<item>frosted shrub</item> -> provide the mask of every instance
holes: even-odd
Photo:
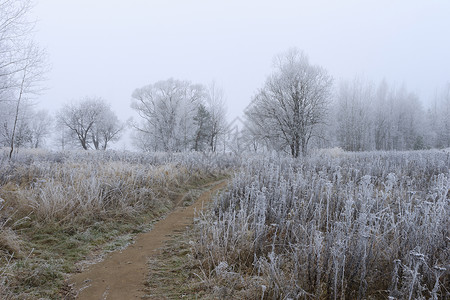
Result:
[[[228,190],[216,199],[212,213],[202,216],[197,225],[201,237],[192,249],[204,268],[211,270],[220,263],[226,263],[230,271],[237,272],[248,281],[248,289],[253,289],[253,296],[271,299],[327,298],[356,299],[393,297],[402,299],[435,298],[448,297],[450,249],[449,245],[450,211],[450,162],[447,153],[435,151],[374,153],[341,153],[337,156],[324,153],[302,160],[268,157],[249,160],[230,182]]]

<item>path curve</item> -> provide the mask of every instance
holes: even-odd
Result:
[[[134,243],[128,246],[125,250],[114,252],[109,255],[101,262],[91,266],[86,270],[73,276],[70,281],[73,285],[75,291],[78,295],[76,299],[85,300],[109,300],[140,299],[145,295],[144,286],[147,273],[147,262],[149,257],[157,253],[157,250],[163,246],[165,242],[169,240],[171,235],[177,232],[184,231],[186,227],[192,224],[195,212],[202,209],[203,203],[210,201],[212,194],[218,190],[225,187],[227,182],[224,180],[216,183],[206,191],[202,193],[192,206],[184,207],[178,207],[164,219],[156,223],[151,231],[137,235]]]

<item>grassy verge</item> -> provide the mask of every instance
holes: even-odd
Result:
[[[186,231],[173,234],[171,237],[160,250],[158,254],[152,257],[148,262],[148,271],[144,299],[239,299],[243,296],[240,292],[241,290],[247,293],[248,289],[244,290],[243,281],[239,279],[239,282],[228,276],[224,279],[222,283],[232,286],[232,289],[226,288],[218,288],[216,276],[210,272],[206,271],[203,260],[197,254],[193,245],[200,235],[198,229],[193,225]],[[201,194],[201,190],[193,191],[197,196]],[[250,294],[245,297],[251,298]]]
[[[146,284],[146,295],[145,299],[198,299],[205,296],[203,289],[195,289],[194,282],[194,274],[197,270],[196,260],[192,260],[189,242],[189,235],[185,234],[177,234],[165,246],[158,255],[152,258],[148,264],[149,272]]]
[[[148,263],[148,273],[144,299],[201,299],[205,300],[214,299],[240,299],[242,295],[239,294],[239,290],[243,290],[243,287],[239,288],[235,281],[223,282],[223,286],[228,285],[232,285],[234,289],[226,288],[217,288],[217,278],[210,273],[206,273],[201,260],[197,259],[192,250],[192,240],[195,240],[196,236],[194,232],[190,231],[172,236],[171,240],[167,242],[158,255],[154,256]],[[252,297],[247,295],[248,299]]]
[[[196,239],[199,233],[190,232],[174,235],[171,240],[167,242],[159,254],[148,261],[148,274],[145,291],[146,295],[143,299],[200,299],[204,300],[219,299],[253,299],[260,293],[261,285],[253,279],[248,278],[244,279],[236,274],[225,272],[218,274],[214,272],[207,271],[201,259],[197,258],[192,248],[192,241]]]

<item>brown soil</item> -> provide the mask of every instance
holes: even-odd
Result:
[[[70,280],[73,285],[76,294],[78,294],[77,299],[113,300],[140,299],[145,295],[144,287],[147,271],[147,260],[154,255],[158,254],[158,250],[170,239],[171,235],[186,230],[186,227],[192,224],[195,212],[202,209],[203,203],[210,201],[212,193],[226,186],[226,181],[220,181],[206,191],[201,194],[194,204],[188,207],[178,207],[164,219],[156,223],[151,231],[137,235],[135,239],[135,242],[122,251],[114,252],[109,255],[101,262],[91,266],[86,270],[81,273],[75,274]]]

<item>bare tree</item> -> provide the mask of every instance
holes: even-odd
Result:
[[[132,95],[132,102],[131,107],[135,109],[143,120],[140,124],[134,123],[131,125],[140,133],[135,136],[146,141],[138,141],[138,145],[148,147],[143,150],[182,151],[191,149],[195,138],[196,129],[194,125],[194,117],[197,113],[198,105],[202,103],[206,96],[204,86],[197,84],[193,84],[187,81],[182,81],[171,79],[157,82],[135,90]]]
[[[124,124],[121,123],[115,113],[111,109],[107,104],[102,110],[92,128],[91,133],[92,144],[96,150],[103,149],[101,150],[106,150],[108,143],[118,141],[124,128]]]
[[[30,144],[31,148],[38,148],[42,147],[46,139],[52,131],[53,119],[50,115],[47,110],[41,110],[32,113],[30,122],[30,129],[31,135]]]
[[[437,128],[438,130],[436,147],[441,148],[446,148],[450,147],[450,83],[448,83],[442,90],[437,97],[436,101],[438,109],[437,120]]]
[[[310,64],[306,55],[295,48],[287,52],[276,57],[274,66],[275,70],[267,79],[264,87],[260,89],[254,98],[252,105],[247,112],[248,121],[255,126],[265,130],[267,134],[264,138],[268,139],[279,147],[289,148],[292,156],[297,157],[301,154],[306,154],[308,144],[314,135],[318,125],[324,122],[332,84],[332,79],[324,68]]]
[[[15,123],[16,111],[16,107],[7,103],[0,103],[1,118],[0,137],[1,146],[10,148],[12,139],[13,129],[14,123],[16,124],[14,142],[14,149],[18,149],[20,147],[24,145],[29,141],[30,137],[29,127],[27,121],[28,121],[25,117],[25,110],[21,110],[16,122]]]
[[[360,77],[350,82],[342,82],[337,99],[336,131],[339,146],[348,151],[391,150],[404,150],[423,149],[425,145],[425,114],[417,96],[409,91],[403,86],[399,88],[389,86],[386,81],[382,81],[375,90],[372,83],[363,81]]]
[[[21,106],[24,100],[27,100],[27,95],[37,93],[36,84],[42,80],[42,76],[44,72],[45,54],[38,48],[31,43],[26,50],[22,61],[23,65],[18,77],[18,88],[16,89],[15,106],[15,116],[12,130],[10,146],[10,153],[9,157],[11,158],[14,150],[16,130],[20,112]]]
[[[118,139],[118,135],[123,128],[115,114],[111,110],[110,106],[101,98],[91,98],[87,97],[80,102],[68,104],[64,106],[58,115],[57,119],[59,124],[67,128],[71,134],[72,139],[78,140],[82,148],[86,150],[91,148],[100,149],[106,149],[108,142],[113,141]]]
[[[9,157],[11,158],[16,142],[16,131],[19,125],[19,118],[23,104],[29,97],[29,95],[37,91],[37,85],[43,78],[42,76],[45,71],[45,53],[34,44],[30,39],[30,34],[33,27],[33,23],[28,21],[27,16],[31,8],[31,1],[27,0],[0,0],[0,101],[6,102],[15,107],[12,126],[10,126],[10,142],[9,140],[10,152]]]
[[[384,80],[380,82],[375,93],[374,116],[373,124],[374,126],[374,130],[375,150],[388,150],[388,139],[391,126],[392,128],[391,119],[389,113],[389,87],[386,81]]]
[[[447,83],[443,88],[437,89],[431,106],[428,110],[426,116],[426,121],[427,133],[424,137],[425,142],[429,147],[438,148],[446,148],[450,147],[450,83]]]
[[[217,86],[216,82],[212,82],[208,88],[208,95],[206,99],[206,108],[209,113],[210,117],[209,136],[209,146],[211,151],[216,152],[219,139],[227,132],[227,123],[226,116],[227,114],[226,109],[225,96],[223,90]]]
[[[31,106],[25,106],[19,111],[19,115],[16,116],[16,112],[17,108],[15,103],[8,102],[0,103],[0,119],[1,123],[0,132],[0,142],[1,146],[11,148],[12,135],[14,132],[14,150],[16,150],[20,147],[24,146],[28,144],[31,138],[31,133],[29,123],[29,118],[31,114],[30,110]],[[15,130],[12,129],[15,124]]]
[[[390,86],[383,80],[379,86],[374,96],[371,111],[366,113],[372,115],[373,125],[371,136],[373,136],[374,145],[373,149],[380,150],[404,150],[421,149],[425,146],[424,141],[425,114],[418,98],[415,94],[407,90],[405,86],[398,87]],[[368,98],[367,101],[372,101]]]
[[[342,82],[340,86],[337,102],[337,135],[340,147],[347,151],[365,151],[373,149],[372,118],[372,109],[371,105],[374,100],[374,95],[371,83],[365,81],[361,78],[356,78],[351,82]]]
[[[27,16],[31,8],[31,0],[18,0],[14,1],[8,0],[0,0],[0,83],[0,92],[4,92],[14,87],[16,88],[19,84],[15,75],[23,70],[23,63],[24,59],[23,55],[24,49],[26,49],[29,42],[29,35],[32,29],[32,23],[27,20]]]

